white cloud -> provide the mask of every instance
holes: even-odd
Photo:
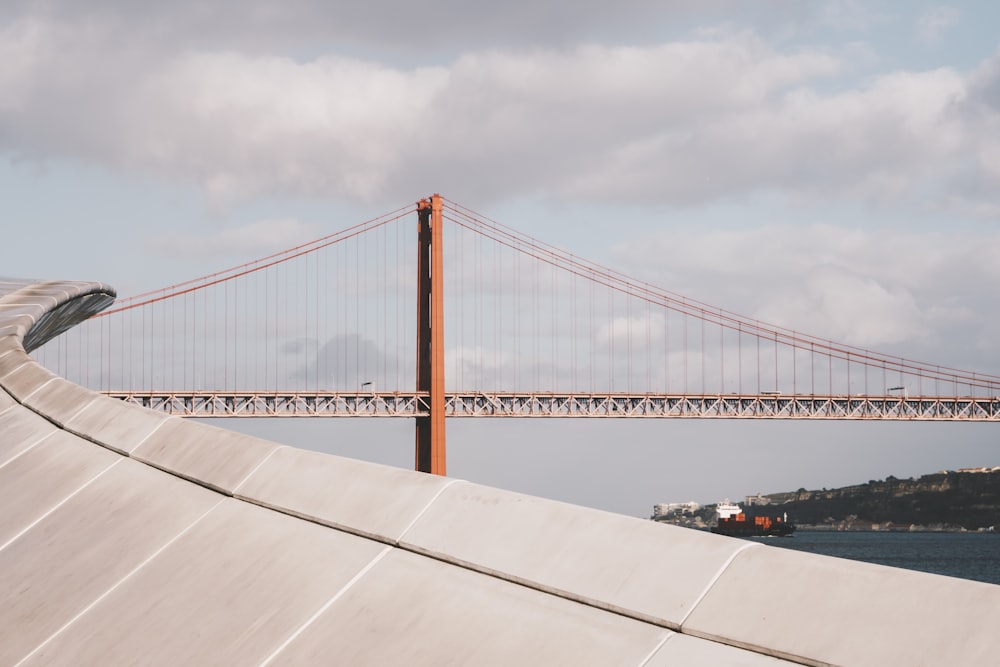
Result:
[[[828,0],[823,6],[819,14],[820,22],[840,30],[865,32],[874,26],[889,19],[887,15],[872,8],[869,3],[865,3],[858,0]]]
[[[911,293],[899,285],[887,285],[874,278],[857,274],[836,266],[822,265],[811,269],[803,276],[798,288],[782,300],[765,303],[759,312],[761,319],[783,325],[807,321],[813,330],[823,332],[824,337],[865,348],[886,348],[918,337],[922,334],[924,321]]]
[[[120,146],[123,161],[200,178],[210,194],[224,199],[277,191],[348,196],[365,198],[385,189],[386,179],[418,130],[419,112],[442,83],[446,73],[436,68],[404,72],[348,59],[325,58],[302,65],[284,57],[249,58],[235,54],[201,54],[172,61],[155,76],[143,82],[135,101],[154,130],[150,138],[138,127],[129,145]]]
[[[321,234],[316,225],[302,223],[292,219],[264,220],[237,227],[226,228],[202,235],[173,232],[151,239],[148,243],[151,252],[163,256],[188,259],[215,258],[229,257],[250,260],[313,240]]]
[[[931,361],[942,356],[941,347],[947,343],[950,357],[964,359],[967,365],[1000,366],[1000,354],[980,347],[979,332],[995,329],[999,321],[992,299],[980,290],[979,285],[994,284],[1000,276],[1000,234],[924,233],[918,231],[850,229],[824,224],[802,225],[775,225],[753,229],[720,231],[676,231],[627,243],[616,248],[620,263],[654,284],[762,321],[849,344]],[[974,348],[986,354],[972,357]]]
[[[960,12],[953,7],[944,5],[927,8],[917,19],[915,28],[917,39],[922,42],[930,44],[938,42],[945,31],[957,25],[960,18]]]
[[[133,39],[159,50],[197,51],[206,49],[233,50],[254,54],[280,52],[304,54],[322,52],[334,43],[341,52],[375,52],[425,61],[478,46],[516,46],[535,43],[572,44],[598,35],[611,36],[633,31],[636,26],[664,25],[674,21],[718,20],[742,5],[738,0],[703,0],[695,4],[678,0],[620,0],[613,4],[596,0],[536,0],[532,2],[495,3],[484,0],[427,0],[419,3],[377,0],[360,3],[347,0],[286,0],[279,6],[269,0],[177,0],[167,3],[136,2],[132,0],[94,0],[84,3],[73,0],[20,1],[0,3],[0,25],[29,16],[73,25],[96,24],[109,33],[109,43]],[[780,6],[767,14],[785,15],[789,8]]]
[[[362,198],[443,189],[479,203],[529,189],[551,196],[687,204],[736,198],[764,190],[810,199],[860,197],[903,205],[933,191],[933,206],[947,206],[963,215],[994,216],[999,208],[1000,152],[993,109],[980,108],[988,90],[990,62],[971,76],[949,69],[895,72],[852,85],[840,78],[850,74],[851,60],[830,49],[778,47],[751,32],[718,31],[712,39],[668,41],[637,46],[501,47],[469,52],[431,68],[413,68],[339,55],[340,43],[330,41],[321,57],[292,56],[286,46],[245,48],[240,41],[221,41],[232,50],[171,49],[163,41],[147,48],[125,33],[141,23],[128,3],[104,2],[85,12],[57,0],[46,15],[12,20],[0,33],[0,149],[26,157],[64,155],[201,184],[215,199],[227,200],[273,193]],[[326,11],[318,3],[294,2],[297,28],[339,15],[345,23],[363,19],[345,8]],[[217,33],[235,36],[268,15],[265,6],[253,1],[233,26],[212,23]],[[154,10],[173,30],[199,14],[192,2]],[[861,2],[827,4],[828,15],[865,14]],[[597,17],[597,6],[580,10]]]
[[[897,200],[908,197],[958,159],[964,146],[964,128],[954,109],[965,93],[961,78],[947,69],[917,74],[894,74],[877,79],[866,88],[826,96],[805,88],[797,88],[779,96],[731,109],[702,108],[702,113],[685,118],[680,128],[673,126],[646,137],[635,137],[613,149],[608,160],[572,185],[569,190],[576,196],[595,189],[613,197],[625,195],[638,199],[696,203],[768,188],[821,198],[848,194],[864,198]]]
[[[470,346],[459,346],[445,349],[445,359],[444,363],[446,380],[446,384],[453,387],[497,388],[500,378],[505,374],[509,380],[513,373],[513,360],[510,354],[480,345]]]
[[[277,194],[394,201],[436,189],[484,203],[524,192],[570,200],[610,200],[683,206],[742,197],[755,192],[778,192],[797,200],[851,199],[990,216],[1000,209],[1000,145],[995,108],[984,106],[994,77],[989,62],[969,77],[951,69],[890,73],[853,86],[825,87],[850,66],[845,59],[822,49],[779,50],[750,32],[720,32],[716,38],[627,47],[599,45],[471,51],[444,65],[407,68],[333,54],[303,61],[284,56],[238,52],[146,50],[98,21],[71,26],[32,19],[13,23],[0,36],[0,150],[26,157],[66,156],[199,184],[217,202]]]
[[[6,26],[0,32],[0,110],[15,110],[24,99],[32,84],[32,75],[38,64],[44,50],[44,27],[35,21],[25,21]]]
[[[606,349],[613,348],[616,341],[622,341],[628,339],[634,335],[640,345],[648,343],[659,345],[662,341],[667,323],[663,315],[656,313],[643,314],[630,317],[615,317],[610,323],[600,325],[595,332],[595,343]]]

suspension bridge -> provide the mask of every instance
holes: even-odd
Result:
[[[202,417],[309,416],[416,418],[418,439],[438,438],[443,452],[444,417],[555,417],[920,420],[1000,421],[1000,377],[927,363],[852,346],[767,323],[663,289],[527,235],[449,200],[436,195],[305,244],[195,279],[119,300],[115,306],[34,352],[39,361],[65,378],[130,403],[173,414]]]

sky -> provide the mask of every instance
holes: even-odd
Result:
[[[1000,248],[1000,7],[990,3],[621,0],[616,3],[555,0],[504,3],[287,0],[149,3],[118,0],[0,2],[0,198],[3,218],[0,275],[24,278],[101,280],[125,296],[200,275],[335,231],[436,192],[544,241],[686,296],[775,324],[892,354],[983,372],[1000,373],[998,297]],[[466,420],[449,422],[449,473],[455,477],[637,516],[649,515],[654,503],[693,500],[706,503],[755,493],[827,487],[999,463],[996,424],[695,421]],[[402,466],[412,463],[412,424],[404,420],[258,420],[225,424],[287,443]]]

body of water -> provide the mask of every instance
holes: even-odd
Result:
[[[996,584],[1000,585],[1000,533],[860,532],[822,532],[800,531],[787,538],[751,538],[771,546],[808,552]]]

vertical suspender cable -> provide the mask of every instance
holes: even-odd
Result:
[[[273,267],[266,269],[263,277],[264,287],[264,300],[265,312],[262,341],[264,350],[263,386],[265,391],[269,390],[270,360],[270,320],[271,320],[269,275],[272,271]]]
[[[705,351],[705,321],[704,317],[699,317],[701,338],[700,359],[701,357],[701,394],[707,394],[706,383],[706,374]]]
[[[381,290],[382,312],[381,333],[379,347],[382,356],[383,364],[382,376],[380,380],[380,388],[385,389],[388,385],[388,270],[388,256],[387,231],[383,227],[379,231],[382,246],[381,267],[378,276]]]
[[[569,390],[574,392],[578,391],[577,370],[579,363],[577,352],[577,343],[578,339],[577,324],[577,312],[578,308],[577,299],[578,299],[577,292],[578,277],[576,273],[573,273],[570,278],[572,282],[572,290],[570,319],[572,323],[572,327],[570,332],[571,346],[571,385]]]
[[[758,328],[758,332],[754,334],[754,337],[756,345],[757,369],[756,377],[757,383],[757,394],[759,395],[761,391],[760,372],[760,341],[759,326]]]
[[[791,350],[793,362],[793,385],[792,393],[797,395],[797,366],[798,348],[792,345]]]
[[[725,393],[725,348],[724,344],[725,332],[725,328],[720,323],[719,328],[719,336],[720,358],[719,366],[720,370],[720,381],[719,390],[720,394]],[[719,316],[721,321],[722,313],[721,309],[719,309]]]
[[[688,394],[688,381],[689,377],[688,354],[688,326],[689,316],[685,314],[682,318],[683,322],[683,337],[682,346],[684,351],[683,368],[683,388],[684,394]]]
[[[550,312],[550,320],[551,324],[550,331],[550,347],[551,351],[550,358],[550,390],[556,390],[558,360],[557,355],[557,346],[558,330],[556,312],[556,275],[555,268],[550,266],[549,271],[551,279]]]
[[[503,387],[503,368],[501,364],[502,354],[502,331],[501,324],[503,304],[502,296],[503,290],[501,265],[503,253],[503,248],[497,243],[493,243],[493,292],[495,296],[494,301],[493,325],[494,351],[494,391],[501,391]]]
[[[664,331],[663,335],[664,345],[664,393],[670,393],[670,348],[669,344],[670,338],[670,309],[663,305],[663,323]]]
[[[652,373],[653,363],[653,315],[649,299],[645,299],[646,307],[646,357],[645,361],[646,371],[646,392],[653,391],[653,378]]]
[[[631,315],[632,311],[632,297],[631,286],[629,286],[629,290],[626,294],[626,353],[627,363],[626,370],[627,374],[626,389],[630,394],[632,390],[632,319]]]
[[[223,291],[223,365],[223,376],[222,387],[224,390],[229,388],[229,347],[230,343],[229,338],[229,321],[228,312],[229,290],[229,281],[227,280],[221,284]]]
[[[774,361],[775,365],[774,370],[774,380],[775,378],[774,390],[777,391],[778,389],[778,370],[779,366],[778,361],[778,345],[777,332],[774,332]]]
[[[581,324],[586,332],[583,341],[587,348],[586,355],[588,366],[585,376],[588,393],[596,393],[595,376],[597,360],[597,327],[596,304],[596,283],[586,275],[583,282],[585,294],[587,313],[585,320]]]

